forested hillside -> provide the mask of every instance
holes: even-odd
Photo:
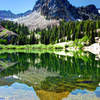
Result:
[[[15,43],[20,45],[27,44],[36,44],[40,43],[48,45],[46,44],[53,44],[61,42],[63,42],[71,40],[82,39],[83,37],[87,37],[87,38],[89,42],[89,44],[91,44],[95,42],[95,37],[100,37],[100,32],[96,32],[98,31],[96,30],[100,28],[100,20],[94,21],[90,20],[82,21],[78,22],[80,21],[69,21],[67,22],[63,20],[64,21],[61,21],[59,26],[47,27],[47,28],[42,30],[38,29],[35,30],[30,32],[28,28],[28,27],[13,22],[7,21],[3,21],[2,20],[1,25],[7,29],[9,29],[11,31],[16,32],[14,33],[18,34],[18,39],[17,37]]]

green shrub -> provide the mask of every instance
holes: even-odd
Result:
[[[7,44],[7,40],[0,39],[0,44]]]

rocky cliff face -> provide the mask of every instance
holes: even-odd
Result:
[[[78,19],[94,19],[94,16],[99,16],[98,10],[94,5],[90,5],[85,7],[81,7],[77,8],[71,5],[68,1],[69,0],[38,0],[35,5],[33,11],[42,12],[40,13],[48,18],[60,19],[64,19],[69,20],[69,19],[73,20]]]
[[[19,18],[16,20],[15,21],[21,24],[23,24],[29,27],[30,30],[34,30],[38,28],[43,29],[47,27],[48,26],[60,25],[59,24],[59,20],[55,20],[53,19],[47,20],[44,15],[43,17],[39,12],[33,12],[33,13],[25,17],[21,18]]]
[[[62,19],[66,19],[66,20],[70,19],[73,20],[77,18],[78,17],[78,13],[76,8],[70,4],[67,0],[39,0],[36,2],[36,6],[35,4],[33,11],[37,11],[42,13],[40,14],[47,16],[47,18]]]
[[[79,18],[82,19],[95,19],[96,16],[100,16],[98,10],[95,5],[89,5],[85,7],[80,7],[76,10],[78,10]]]
[[[33,11],[30,15],[23,18],[16,19],[17,22],[21,24],[24,24],[29,27],[30,30],[36,29],[38,28],[43,29],[47,27],[48,26],[50,26],[59,25],[59,21],[61,21],[58,19],[65,19],[66,21],[69,20],[73,20],[80,19],[84,20],[89,19],[95,19],[96,16],[99,16],[98,10],[94,5],[90,5],[85,7],[81,7],[77,8],[71,5],[68,1],[69,0],[37,0],[37,1],[33,9]]]

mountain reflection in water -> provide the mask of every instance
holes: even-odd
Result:
[[[80,56],[80,54],[76,54],[75,53],[73,57],[67,56],[60,56],[55,54],[43,53],[44,54],[36,53],[14,53],[8,54],[10,53],[3,53],[5,54],[0,54],[0,97],[5,100],[100,100],[100,60],[95,60],[95,55],[87,53],[86,52],[84,56]]]

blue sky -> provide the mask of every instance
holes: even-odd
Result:
[[[76,6],[84,6],[89,4],[93,4],[98,8],[100,8],[100,0],[69,0],[70,2],[71,3]]]
[[[0,0],[0,10],[10,10],[14,13],[19,13],[24,12],[30,9],[32,9],[36,1],[37,0]],[[100,0],[69,0],[72,5],[77,6],[84,6],[90,4],[94,4],[98,7],[96,8],[100,8]]]

